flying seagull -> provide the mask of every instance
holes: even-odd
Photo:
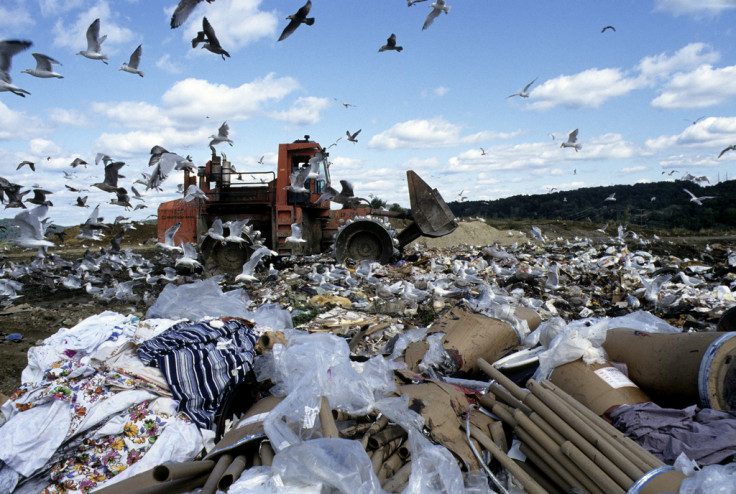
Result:
[[[450,10],[450,6],[446,5],[445,0],[436,0],[434,3],[430,4],[432,11],[428,15],[425,20],[422,30],[424,30],[428,28],[440,14],[443,10],[447,14]]]
[[[46,248],[56,245],[45,239],[45,226],[42,220],[46,215],[48,211],[48,206],[42,205],[30,210],[23,211],[14,217],[15,223],[19,229],[19,233],[17,237],[11,240],[11,242],[21,247],[28,248],[38,248],[41,254],[45,254]]]
[[[76,168],[76,167],[81,165],[86,167],[88,163],[82,159],[78,157],[77,157],[72,161],[71,166],[72,168]]]
[[[616,201],[615,194],[615,192],[614,192],[604,199],[604,201]]]
[[[601,33],[605,32],[607,30],[612,30],[614,33],[616,30],[613,26],[609,25],[606,26],[601,29]]]
[[[527,98],[529,97],[529,93],[527,92],[529,88],[536,80],[536,77],[535,79],[526,85],[521,92],[512,94],[507,97],[508,98],[514,97],[515,96],[519,96],[523,98]]]
[[[183,24],[187,19],[196,6],[204,0],[180,0],[172,16],[171,20],[170,25],[172,29],[176,28]],[[207,0],[208,3],[211,3],[215,0]]]
[[[125,164],[124,162],[113,162],[105,166],[105,176],[103,182],[95,183],[91,185],[107,192],[118,193],[118,188],[117,183],[120,176],[118,172]]]
[[[46,55],[39,53],[34,53],[32,54],[36,61],[36,67],[33,69],[26,69],[21,72],[23,73],[27,73],[33,76],[41,78],[62,78],[64,77],[54,71],[52,65],[54,64],[61,65],[61,63],[54,59]]]
[[[690,122],[693,125],[697,124],[699,121],[705,118],[706,118],[706,116],[702,116],[694,120],[686,119],[683,120]]]
[[[52,192],[47,190],[39,189],[33,189],[34,194],[33,198],[27,200],[27,202],[32,203],[37,205],[48,206],[53,206],[52,202],[46,199],[46,194],[51,194]]]
[[[359,130],[352,134],[348,131],[346,131],[347,139],[349,141],[355,143],[359,142],[358,141],[356,138],[359,133],[360,133],[362,129],[359,129]]]
[[[107,38],[107,34],[101,37],[99,36],[100,28],[100,19],[96,18],[90,25],[86,33],[87,43],[87,49],[79,52],[77,54],[93,60],[101,60],[103,63],[108,64],[107,60],[107,56],[101,53],[101,46]]]
[[[314,17],[307,17],[310,11],[312,5],[311,0],[308,0],[306,4],[303,6],[294,14],[287,16],[290,21],[288,25],[284,29],[278,41],[282,41],[288,37],[303,23],[310,26],[314,24]]]
[[[285,238],[285,243],[306,243],[306,241],[303,237],[301,228],[296,222],[291,225],[291,235]]]
[[[702,200],[716,198],[716,196],[706,196],[698,197],[696,196],[686,188],[683,188],[684,191],[691,196],[690,202],[694,202],[697,204],[702,206]]]
[[[229,53],[222,48],[215,34],[214,29],[209,22],[206,17],[203,17],[203,30],[198,32],[197,37],[192,40],[192,47],[195,48],[200,42],[204,42],[202,48],[207,50],[213,53],[221,55],[222,59],[225,60],[225,57],[230,57]]]
[[[403,50],[403,46],[396,46],[396,35],[391,33],[391,36],[387,39],[387,43],[381,47],[378,51],[381,52],[385,51],[392,50],[399,52]]]
[[[289,176],[290,180],[290,184],[284,187],[283,189],[291,192],[300,193],[310,192],[309,189],[305,188],[304,184],[308,177],[311,171],[311,166],[304,166],[304,167],[295,169]]]
[[[0,42],[0,92],[4,91],[8,91],[24,98],[29,92],[14,85],[9,74],[11,66],[12,57],[21,51],[26,49],[32,45],[32,41],[14,40],[5,40]]]
[[[130,73],[137,74],[142,77],[144,76],[143,72],[138,69],[142,52],[142,45],[139,45],[136,49],[131,55],[128,63],[123,63],[119,70],[125,71]]]
[[[718,156],[719,159],[723,154],[724,154],[729,151],[736,150],[736,145],[730,145],[722,150]]]
[[[278,254],[262,244],[257,246],[250,246],[255,250],[251,254],[248,260],[244,264],[242,273],[236,276],[235,282],[256,281],[255,272],[256,267],[263,257],[268,256],[276,255]]]
[[[20,170],[22,167],[27,165],[32,171],[35,171],[35,163],[32,162],[27,160],[23,160],[17,167],[16,170]]]
[[[408,6],[409,7],[413,6],[414,4],[426,1],[427,0],[407,0]]]
[[[209,145],[213,150],[214,153],[214,146],[223,142],[226,142],[233,146],[233,141],[229,137],[229,126],[226,121],[218,128],[218,134],[209,136],[210,139],[212,139],[209,144]]]
[[[568,134],[568,138],[566,142],[561,143],[561,148],[565,148],[569,147],[574,148],[576,152],[582,147],[581,144],[577,143],[578,129],[575,129]]]

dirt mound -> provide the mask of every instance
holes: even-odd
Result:
[[[496,243],[500,245],[510,245],[516,242],[521,242],[526,240],[527,236],[521,235],[519,231],[511,230],[499,230],[489,225],[482,221],[460,221],[456,230],[450,234],[442,237],[435,238],[421,237],[411,244],[413,245],[418,244],[423,245],[429,248],[449,248],[460,245],[466,245],[482,247]]]

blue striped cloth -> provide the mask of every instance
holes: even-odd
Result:
[[[248,373],[252,368],[255,352],[254,347],[257,337],[252,333],[253,323],[242,319],[229,319],[196,323],[186,322],[179,323],[157,336],[142,343],[136,352],[145,364],[158,367],[165,376],[174,398],[180,402],[178,410],[187,414],[195,424],[202,428],[211,428],[214,422],[214,417],[226,390],[245,380]]]

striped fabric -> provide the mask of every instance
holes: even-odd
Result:
[[[179,401],[179,411],[186,413],[200,428],[212,428],[214,416],[227,389],[244,381],[252,366],[255,355],[254,347],[256,338],[252,331],[253,323],[242,319],[227,319],[196,323],[186,322],[179,323],[157,336],[144,342],[137,350],[137,354],[145,364],[157,366],[163,373],[169,385],[174,399]]]

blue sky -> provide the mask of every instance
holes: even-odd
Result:
[[[127,188],[146,171],[150,148],[157,143],[202,165],[209,159],[208,137],[226,120],[235,146],[218,146],[240,171],[274,171],[278,144],[309,135],[325,147],[351,131],[362,130],[355,145],[343,139],[330,149],[331,179],[353,181],[356,196],[372,195],[408,206],[405,171],[412,168],[447,199],[490,200],[512,195],[679,178],[686,173],[708,176],[711,183],[736,176],[736,151],[716,159],[722,148],[736,143],[736,0],[573,0],[565,2],[533,1],[446,0],[451,9],[422,31],[432,0],[408,7],[406,0],[312,0],[313,26],[300,26],[288,39],[276,42],[290,15],[300,9],[305,0],[217,0],[199,5],[182,27],[172,30],[168,24],[177,0],[4,0],[0,5],[0,39],[32,40],[34,46],[12,58],[12,82],[32,94],[25,98],[0,91],[0,176],[28,187],[36,185],[52,191],[49,216],[60,225],[86,220],[91,210],[72,206],[78,194],[66,190],[103,180],[103,168],[93,166],[96,153],[103,152],[124,163],[120,185]],[[180,176],[171,174],[161,191],[144,191],[148,208],[133,212],[108,203],[112,196],[95,188],[81,194],[109,220],[120,214],[139,220],[155,212],[158,203],[175,198]],[[86,47],[85,29],[99,17],[109,66],[75,54]],[[226,60],[190,44],[206,15],[231,58]],[[20,71],[35,66],[34,51],[56,58],[63,79],[39,79]],[[141,77],[117,70],[142,43]],[[63,178],[76,156],[91,163],[70,181]],[[393,32],[403,52],[377,52]],[[581,151],[559,146],[576,127]],[[508,97],[536,78],[527,98]],[[36,171],[15,168],[23,159],[36,162]],[[0,217],[13,217],[20,209],[0,209]]]

